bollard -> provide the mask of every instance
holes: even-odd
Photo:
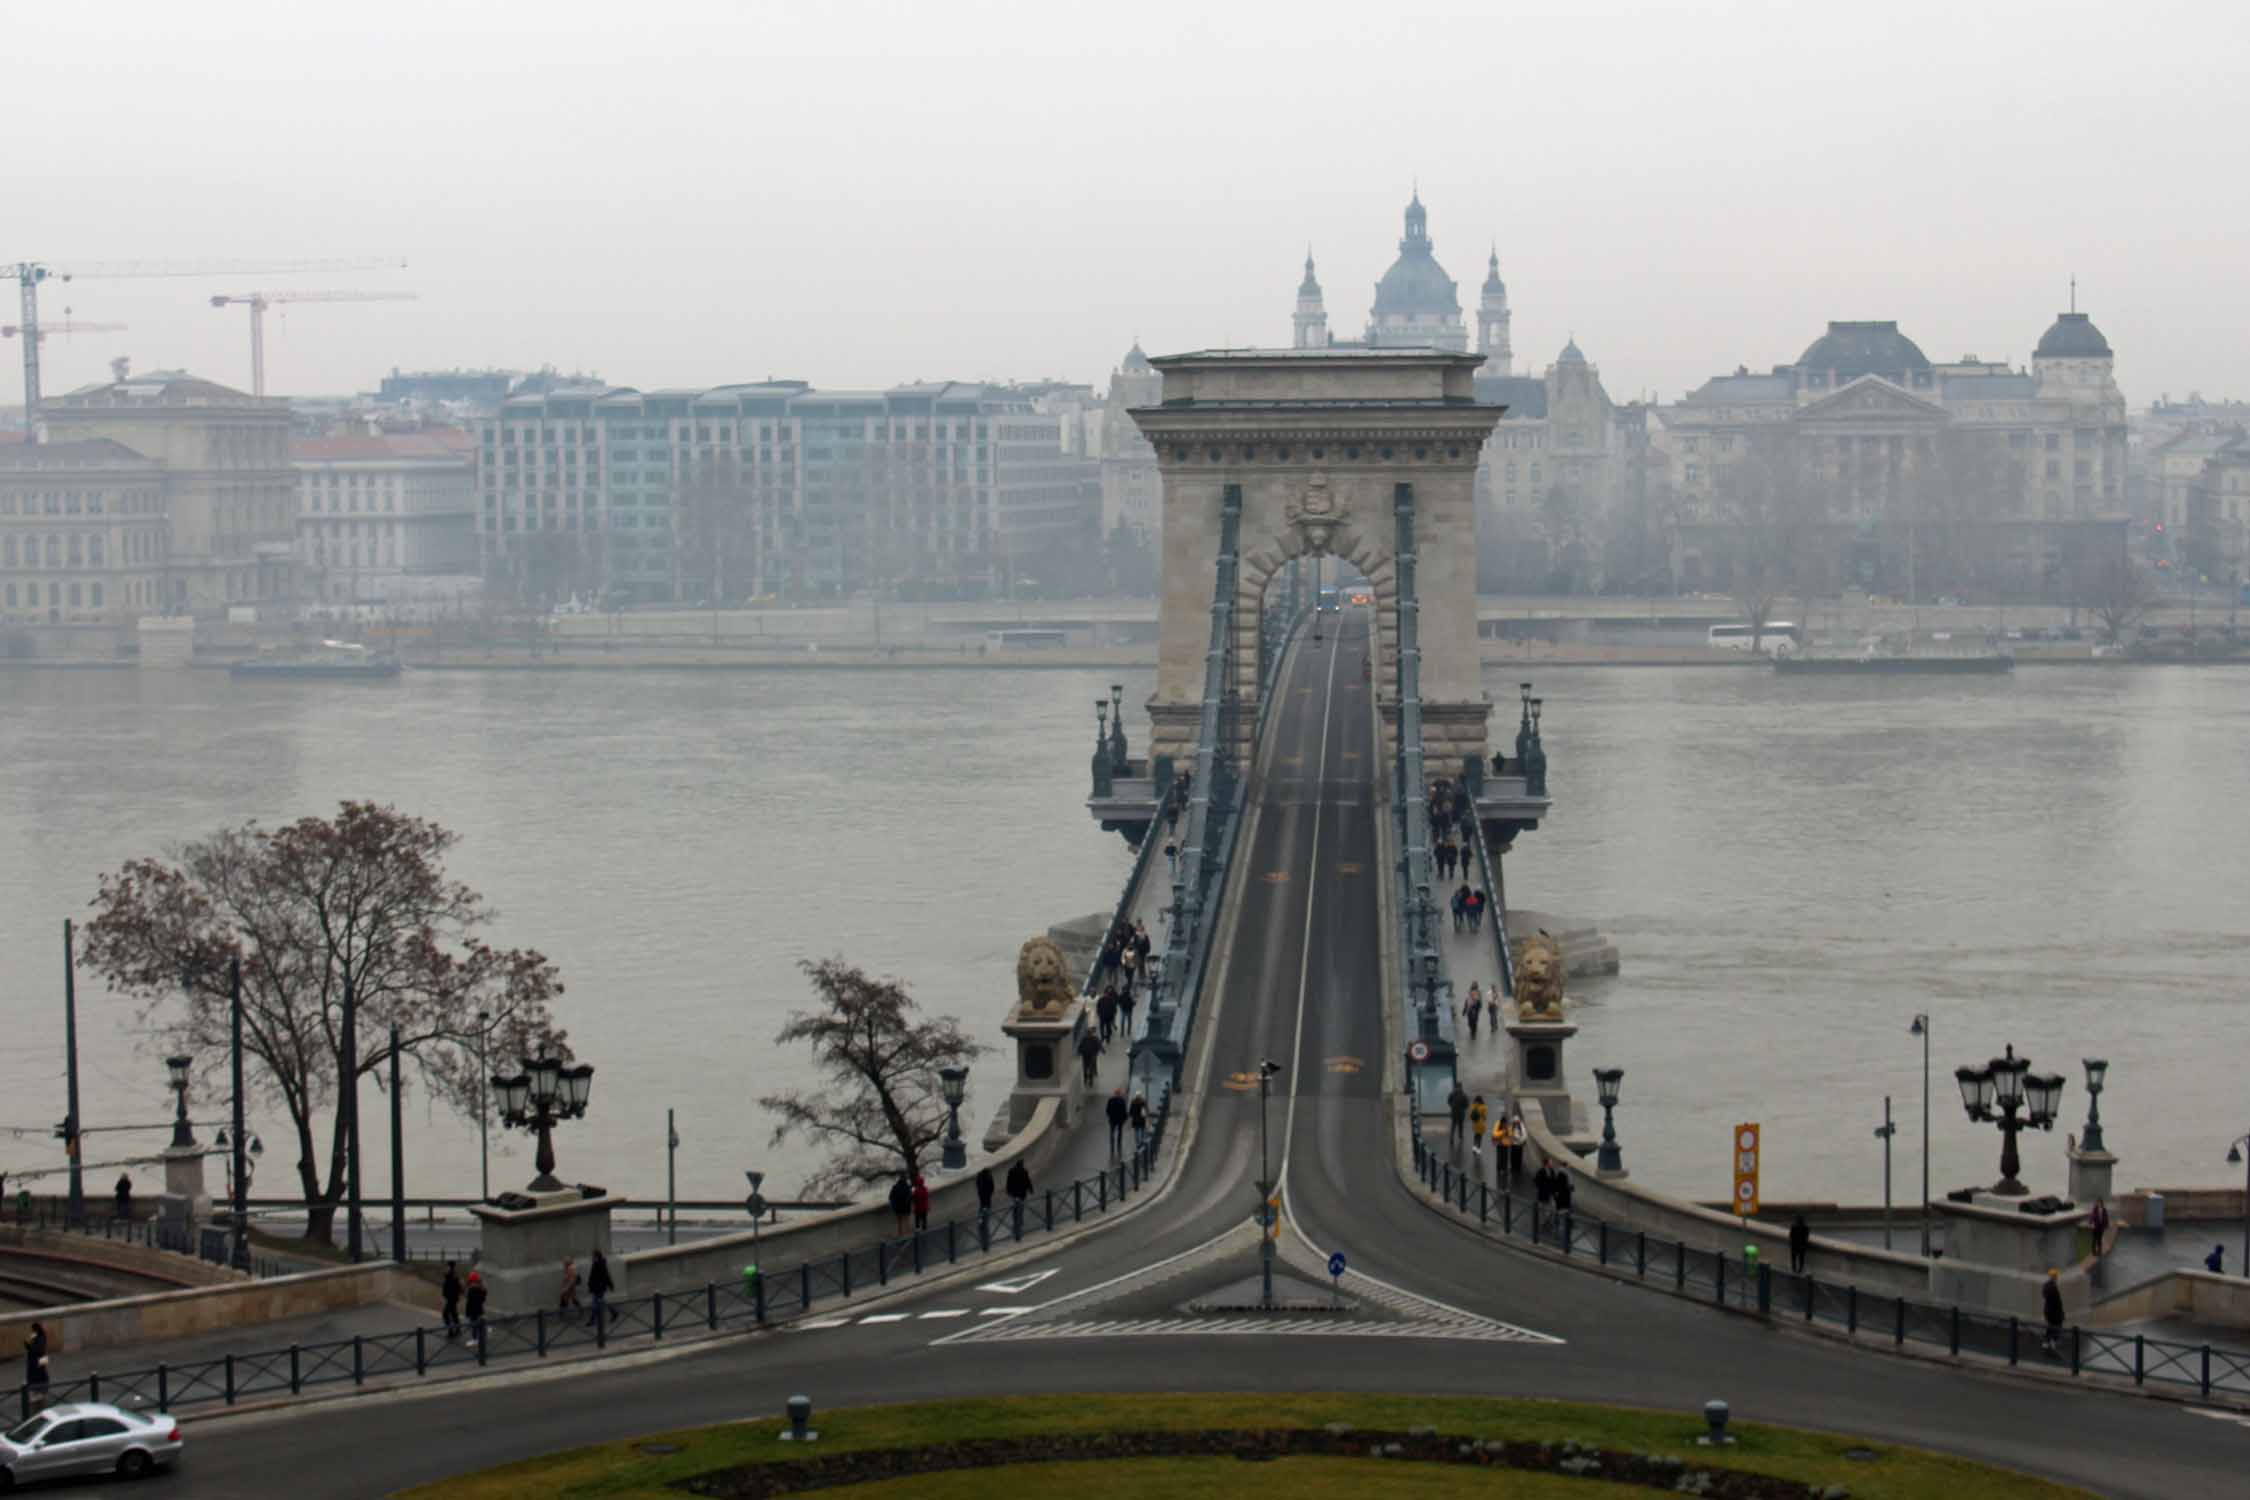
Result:
[[[1513,1235],[1513,1197],[1512,1192],[1502,1194],[1503,1235]]]
[[[2071,1373],[2075,1378],[2082,1373],[2082,1331],[2077,1325],[2073,1325],[2071,1331]]]
[[[1073,1222],[1081,1222],[1083,1218],[1083,1180],[1074,1180],[1071,1185],[1073,1216]],[[1101,1182],[1106,1186],[1106,1176]]]
[[[1097,1179],[1097,1212],[1106,1213],[1108,1205],[1108,1178],[1105,1170]]]
[[[2144,1383],[2145,1336],[2136,1334],[2134,1341],[2135,1348],[2134,1359],[2134,1380],[2137,1387]]]
[[[475,1332],[477,1362],[480,1367],[488,1364],[489,1355],[488,1336],[488,1327],[481,1318],[476,1325]]]
[[[100,1376],[98,1371],[94,1371],[89,1375],[88,1390],[88,1401],[96,1403],[100,1402]],[[2206,1358],[2206,1372],[2207,1370],[2207,1356]]]
[[[926,1231],[918,1229],[914,1232],[912,1241],[913,1261],[913,1269],[916,1275],[920,1275],[924,1269],[923,1240]]]
[[[1045,1220],[1044,1227],[1047,1232],[1052,1232],[1055,1224],[1054,1193],[1051,1188],[1046,1191],[1044,1196],[1045,1210]]]

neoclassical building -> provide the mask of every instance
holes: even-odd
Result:
[[[1105,537],[1121,526],[1139,531],[1154,547],[1161,548],[1162,519],[1161,486],[1156,451],[1127,414],[1132,408],[1159,405],[1164,381],[1136,340],[1112,375],[1103,410],[1100,459],[1101,533]]]
[[[1479,515],[1493,530],[1516,537],[1518,544],[1556,554],[1604,529],[1624,482],[1627,429],[1593,365],[1573,338],[1541,374],[1516,374],[1513,350],[1512,313],[1495,246],[1478,297],[1474,351],[1484,356],[1473,381],[1478,403],[1506,408],[1481,452],[1476,484]],[[1308,250],[1293,312],[1293,348],[1424,347],[1456,352],[1471,350],[1456,282],[1436,259],[1426,212],[1416,193],[1406,208],[1397,257],[1377,282],[1364,338],[1346,341],[1333,338],[1313,256]],[[1543,577],[1549,570],[1542,560],[1525,571]]]
[[[1923,585],[2058,598],[2095,553],[2120,542],[2126,508],[2127,425],[2112,349],[2085,312],[2061,313],[2037,342],[2028,370],[1967,355],[1950,363],[1933,361],[1892,321],[1832,322],[1794,363],[1715,377],[1678,402],[1660,407],[1652,446],[1679,509],[1674,572],[1681,588],[1725,587],[1746,530],[1791,523],[1819,533],[1801,570],[1826,577],[1806,581],[1902,591],[1909,545],[1923,564]]]

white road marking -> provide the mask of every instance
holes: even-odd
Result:
[[[905,1313],[868,1314],[857,1320],[863,1325],[883,1324],[906,1320],[910,1315]]]
[[[962,1309],[946,1309],[923,1312],[919,1316],[922,1320],[953,1319],[967,1316],[970,1310],[962,1307]]]
[[[1036,1309],[1026,1306],[1003,1306],[980,1309],[978,1313],[979,1317],[1014,1317]]]
[[[810,1330],[827,1329],[847,1326],[853,1322],[853,1318],[847,1316],[843,1317],[830,1317],[799,1322],[794,1326],[801,1330]]]
[[[1011,1295],[1021,1295],[1047,1279],[1059,1274],[1059,1268],[1050,1268],[1030,1272],[979,1285],[976,1290]]]
[[[2192,1414],[2250,1428],[2250,1414],[2233,1411],[2189,1406],[2182,1409]]]

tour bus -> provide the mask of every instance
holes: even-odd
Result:
[[[1320,612],[1336,612],[1339,608],[1339,597],[1337,588],[1332,585],[1323,585],[1318,593],[1317,607]]]
[[[1064,647],[1067,643],[1067,631],[1057,628],[1019,628],[996,629],[987,633],[987,643],[991,648],[1001,650],[1052,649]]]
[[[1769,654],[1779,655],[1792,653],[1802,645],[1802,631],[1795,623],[1787,621],[1769,621],[1756,633],[1758,649]],[[1713,648],[1747,652],[1753,649],[1753,627],[1747,623],[1729,623],[1710,626],[1706,643]]]

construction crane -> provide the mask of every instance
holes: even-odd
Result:
[[[265,394],[264,337],[264,315],[270,305],[307,302],[365,302],[418,300],[417,294],[403,292],[333,291],[301,291],[297,292],[258,292],[214,295],[209,300],[214,308],[223,308],[230,304],[246,304],[250,310],[250,327],[253,395],[261,397]]]
[[[357,257],[345,259],[287,262],[145,262],[77,263],[61,266],[39,261],[0,259],[0,280],[15,279],[19,286],[21,306],[19,328],[24,331],[24,404],[28,440],[38,442],[37,416],[41,400],[39,348],[43,342],[38,314],[38,287],[49,279],[67,282],[79,279],[124,279],[289,274],[402,267],[406,262],[396,257]]]
[[[66,335],[82,333],[113,332],[126,331],[128,324],[66,320],[60,323],[50,322],[34,330],[35,338],[42,340],[59,334]],[[0,338],[14,338],[22,331],[19,325],[0,325]]]

